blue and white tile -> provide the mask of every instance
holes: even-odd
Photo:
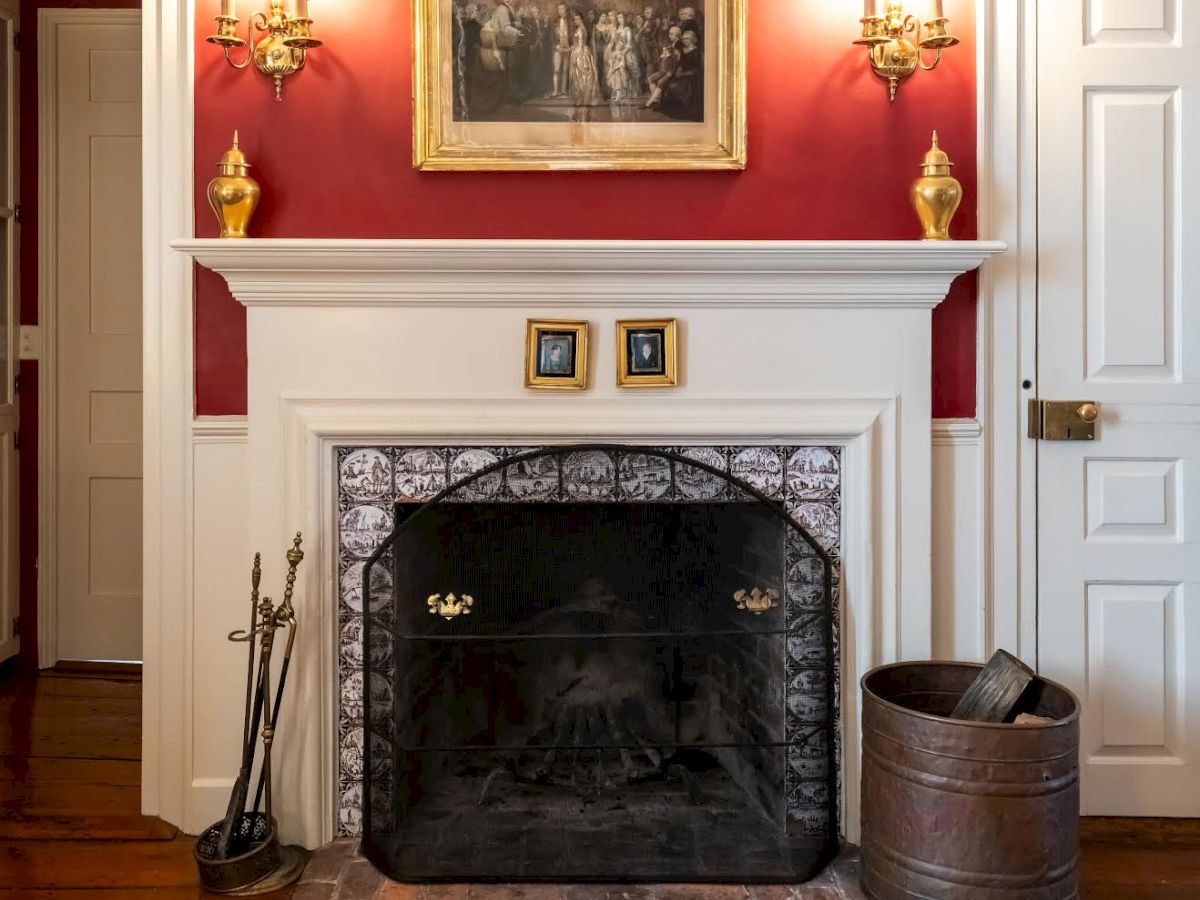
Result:
[[[499,448],[472,447],[458,450],[452,453],[449,466],[450,483],[458,486],[450,499],[457,501],[468,500],[478,501],[492,499],[499,493],[503,479],[500,471],[495,471],[467,483],[463,483],[484,469],[496,465],[499,461]]]
[[[563,472],[564,500],[569,501],[589,501],[608,500],[614,498],[616,483],[616,467],[611,454],[604,451],[592,450],[575,452],[567,456],[563,463]]]
[[[382,507],[360,504],[350,508],[341,516],[340,529],[341,545],[352,555],[360,559],[365,559],[373,553],[390,533],[393,526],[392,518]]]
[[[505,483],[509,497],[515,502],[530,501],[543,501],[557,499],[559,492],[559,461],[557,456],[549,455],[541,455],[519,460],[511,463],[503,469]]]
[[[639,453],[624,453],[620,455],[619,468],[619,483],[623,499],[645,502],[659,500],[669,495],[672,485],[672,465],[670,461],[659,456]]]
[[[792,501],[788,500],[785,505],[787,511],[817,542],[827,552],[840,545],[840,522],[838,512],[831,503],[824,502]]]
[[[704,469],[677,462],[674,467],[676,491],[680,499],[692,502],[706,501],[718,499],[725,493],[728,483],[726,479]],[[711,446],[690,446],[677,449],[680,456],[696,461],[723,472],[728,472],[728,466],[725,453],[721,449]]]
[[[431,499],[448,486],[447,467],[444,451],[438,448],[424,447],[396,448],[395,462],[394,487],[396,498],[401,501],[425,501]]]
[[[391,460],[382,450],[375,448],[354,448],[342,458],[339,468],[339,483],[344,494],[353,500],[371,501],[385,499],[392,491],[392,469]]]
[[[807,446],[794,449],[787,460],[786,497],[790,500],[830,500],[838,494],[840,489],[840,455],[827,447]]]
[[[770,498],[777,498],[782,490],[784,475],[784,465],[779,453],[771,447],[745,447],[735,452],[731,458],[729,470],[731,475],[737,479],[744,482]]]
[[[348,780],[341,783],[339,787],[338,810],[338,831],[341,836],[361,836],[363,824],[363,788],[361,782]]]
[[[360,560],[352,563],[347,567],[340,580],[340,592],[341,600],[347,610],[359,615],[364,613],[364,600],[363,596],[365,561]],[[393,580],[391,569],[382,559],[371,567],[370,600],[370,613],[375,614],[386,608],[392,602]]]

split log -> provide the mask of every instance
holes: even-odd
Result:
[[[1032,670],[1018,659],[1003,650],[997,650],[960,699],[951,715],[952,718],[979,722],[1005,722],[1024,691],[1036,676]]]

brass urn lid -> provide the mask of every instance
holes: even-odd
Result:
[[[224,175],[247,175],[250,165],[246,160],[244,153],[239,149],[239,134],[235,129],[232,147],[224,153],[218,163],[219,172]]]
[[[922,175],[929,176],[950,175],[950,169],[953,164],[946,153],[939,147],[937,130],[933,130],[932,145],[925,155],[922,167]]]

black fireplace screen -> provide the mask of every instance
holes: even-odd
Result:
[[[366,670],[363,849],[370,860],[399,881],[802,881],[825,865],[837,847],[834,676],[830,558],[778,503],[702,461],[645,447],[558,447],[516,455],[464,478],[426,504],[397,504],[395,529],[369,561],[364,571]],[[572,471],[571,494],[563,495],[563,466],[587,467],[590,457],[612,460],[639,479],[619,500],[589,496],[587,471]],[[391,596],[372,596],[372,566],[393,569]],[[526,502],[488,502],[501,478]]]

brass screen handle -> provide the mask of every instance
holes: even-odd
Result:
[[[439,594],[430,595],[427,600],[427,604],[430,614],[440,616],[448,621],[463,615],[470,615],[475,602],[472,596],[463,593],[460,598],[453,593],[443,596]]]

